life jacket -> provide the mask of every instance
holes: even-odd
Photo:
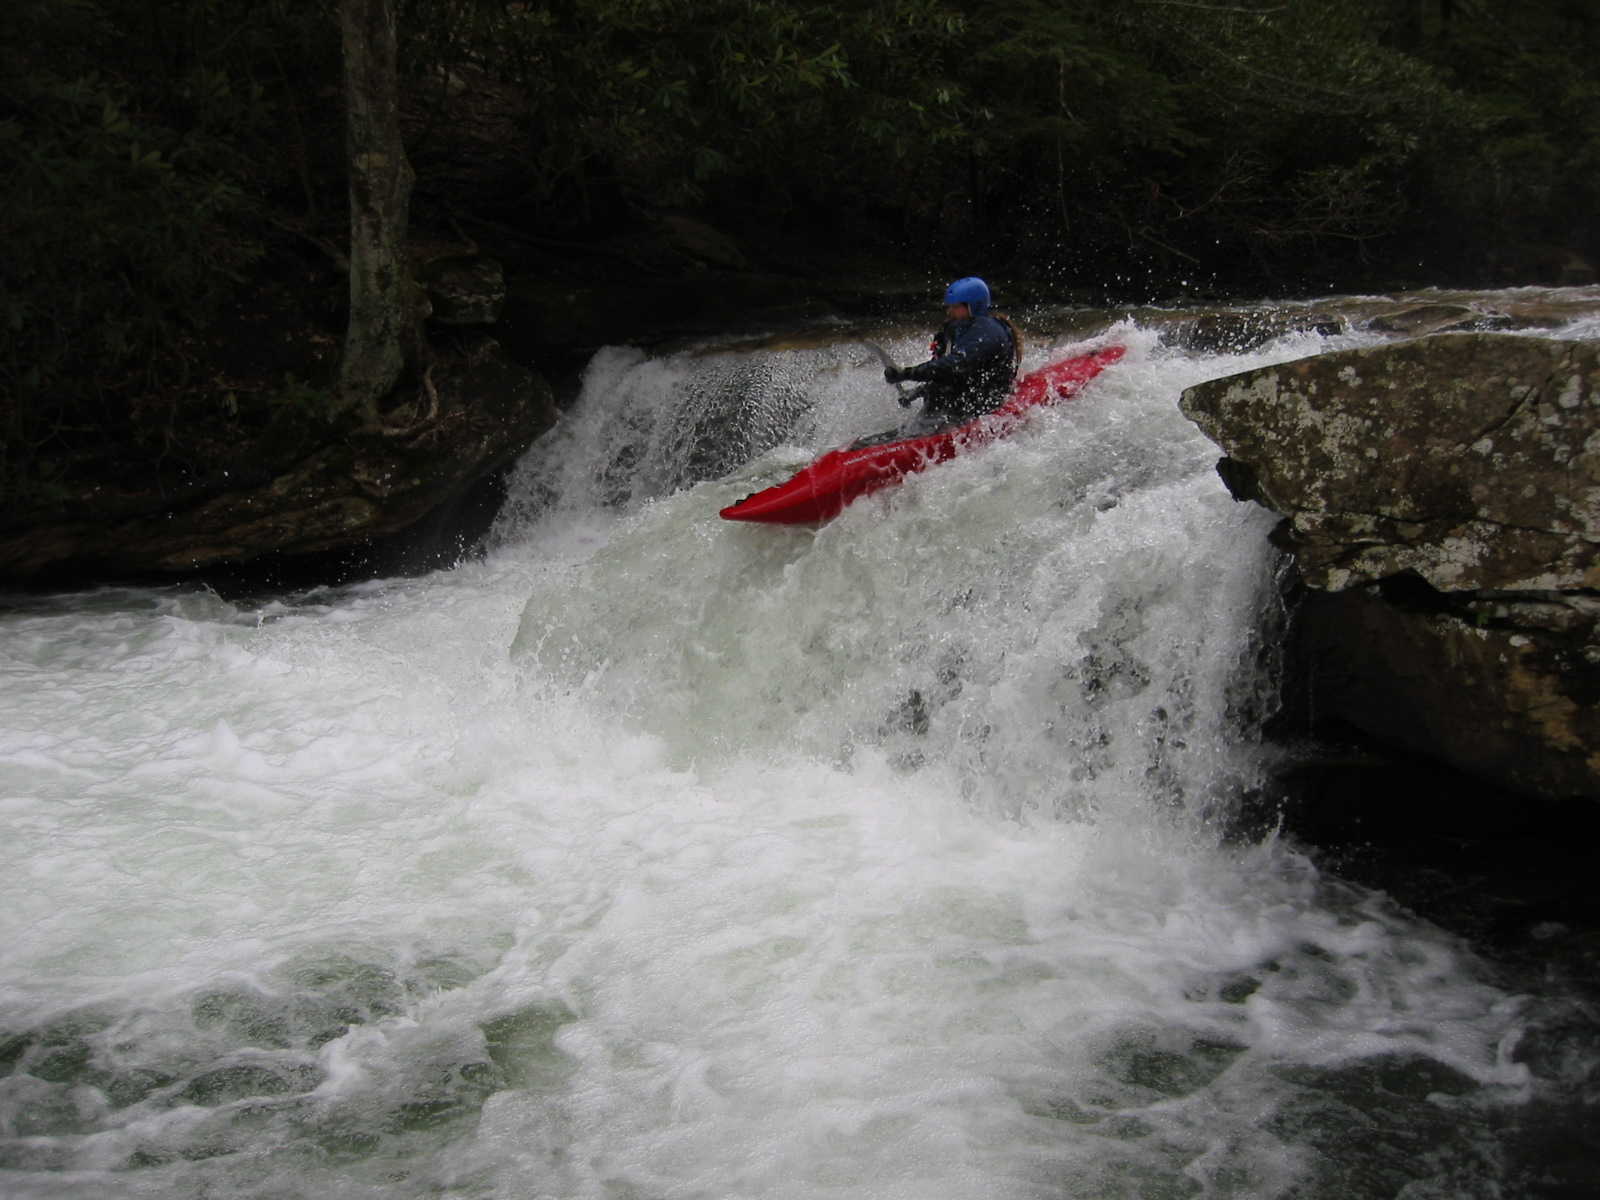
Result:
[[[1012,357],[1011,377],[1013,381],[1017,378],[1024,354],[1024,344],[1022,335],[1009,315],[999,312],[991,311],[986,314],[1005,328],[1011,340],[1013,350]],[[945,324],[935,334],[930,343],[930,357],[943,357],[948,348],[948,337],[949,323]]]
[[[969,420],[999,406],[1009,396],[1020,357],[1016,332],[1009,319],[986,312],[979,316],[946,322],[934,337],[930,349],[932,358],[920,367],[914,377],[927,383],[921,391],[925,412],[955,421]],[[955,348],[959,334],[964,337],[973,322],[993,320],[1011,340],[1011,352],[1007,357],[972,361],[957,370],[945,362]]]

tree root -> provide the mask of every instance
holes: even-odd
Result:
[[[388,423],[380,417],[374,427],[376,432],[385,437],[408,437],[418,434],[435,423],[440,415],[440,401],[437,389],[432,378],[434,364],[430,363],[422,374],[418,390],[427,401],[426,411],[413,420],[402,424]]]

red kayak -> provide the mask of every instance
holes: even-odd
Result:
[[[1060,361],[1021,377],[1008,400],[997,409],[960,426],[900,440],[830,451],[783,483],[751,495],[719,512],[723,519],[778,524],[816,523],[832,518],[853,500],[898,482],[906,475],[950,458],[962,450],[1004,436],[1021,424],[1029,409],[1071,397],[1098,374],[1125,354],[1125,347],[1115,346]]]

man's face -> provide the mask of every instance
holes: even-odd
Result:
[[[948,319],[955,320],[963,320],[971,317],[970,305],[964,303],[946,304],[945,311]]]

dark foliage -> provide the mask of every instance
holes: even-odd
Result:
[[[418,175],[413,218],[444,231],[495,223],[559,254],[615,237],[667,210],[692,211],[731,231],[842,250],[889,247],[932,275],[976,267],[1120,298],[1429,283],[1511,283],[1558,277],[1563,258],[1595,256],[1600,184],[1600,15],[1584,0],[1015,0],[985,9],[943,0],[878,0],[847,6],[813,0],[399,0],[407,141]],[[217,370],[217,321],[241,322],[301,289],[292,324],[305,336],[339,330],[338,261],[346,234],[339,31],[327,7],[286,0],[11,0],[0,15],[0,496],[65,483],[73,456],[122,445],[185,454],[177,401],[238,404],[242,386],[269,407],[278,389],[304,406],[327,372],[290,354],[247,383]]]
[[[108,446],[127,451],[129,469],[166,458],[181,438],[180,406],[198,388],[210,391],[212,403],[238,404],[237,398],[195,374],[215,365],[199,348],[200,334],[226,316],[227,302],[257,275],[270,233],[293,196],[280,125],[294,106],[291,98],[337,64],[335,34],[297,13],[299,5],[220,0],[160,6],[129,0],[16,0],[0,9],[0,242],[5,248],[0,280],[0,500],[25,485],[35,503],[72,488],[75,463],[101,461]]]

